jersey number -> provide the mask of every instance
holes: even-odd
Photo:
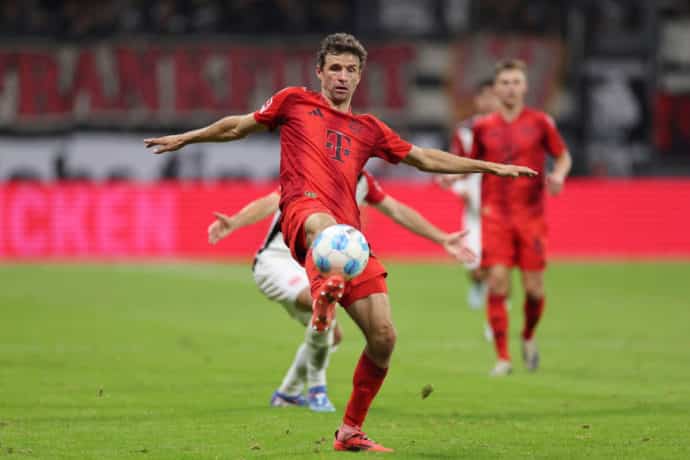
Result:
[[[343,159],[341,155],[349,156],[350,152],[351,141],[350,137],[338,131],[327,129],[326,138],[326,149],[333,154],[332,158],[343,163]]]

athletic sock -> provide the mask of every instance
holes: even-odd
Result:
[[[306,359],[306,377],[308,388],[326,386],[326,372],[329,362],[329,358],[333,341],[335,322],[334,320],[331,327],[325,332],[317,332],[308,325],[305,332],[305,341],[307,358]]]
[[[525,321],[522,336],[523,340],[530,340],[533,338],[536,327],[543,313],[545,301],[544,297],[538,298],[526,296],[524,306]]]
[[[387,374],[388,369],[379,367],[363,352],[354,371],[353,382],[353,388],[345,413],[343,420],[343,424],[355,429],[361,429],[371,404],[379,390]]]
[[[506,307],[506,296],[490,294],[488,297],[487,310],[487,317],[493,331],[493,337],[497,355],[499,359],[510,361],[510,355],[508,349],[508,315]]]
[[[302,343],[296,353],[292,363],[285,376],[278,390],[281,393],[288,396],[297,396],[301,394],[303,389],[307,371],[308,349],[306,343]]]

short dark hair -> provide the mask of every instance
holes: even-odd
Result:
[[[514,70],[518,70],[522,71],[526,76],[527,72],[527,66],[524,60],[517,59],[507,59],[498,62],[495,67],[494,72],[494,82],[499,74],[504,71]]]
[[[317,55],[317,65],[321,70],[325,63],[326,55],[331,54],[337,55],[345,53],[350,53],[358,57],[360,62],[360,71],[364,68],[367,57],[367,52],[363,45],[351,34],[343,33],[335,33],[327,36],[322,40]]]

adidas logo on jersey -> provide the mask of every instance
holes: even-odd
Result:
[[[324,117],[321,111],[320,112],[320,108],[317,108],[309,112],[310,115],[317,116],[322,118]]]

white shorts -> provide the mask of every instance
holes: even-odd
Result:
[[[465,264],[467,269],[472,270],[479,268],[481,261],[481,252],[482,248],[481,241],[481,218],[480,214],[481,200],[481,174],[470,174],[464,179],[459,180],[454,183],[452,188],[453,192],[463,197],[464,205],[463,228],[469,230],[469,233],[465,239],[466,246],[474,252],[477,256],[477,260],[473,263],[469,263]]]
[[[299,293],[306,288],[309,288],[309,282],[305,269],[292,258],[289,252],[271,250],[267,248],[258,255],[253,270],[254,279],[258,287],[265,296],[271,300],[278,302],[283,306],[289,315],[302,324],[306,326],[311,318],[311,312],[303,311],[298,308],[296,301]]]

